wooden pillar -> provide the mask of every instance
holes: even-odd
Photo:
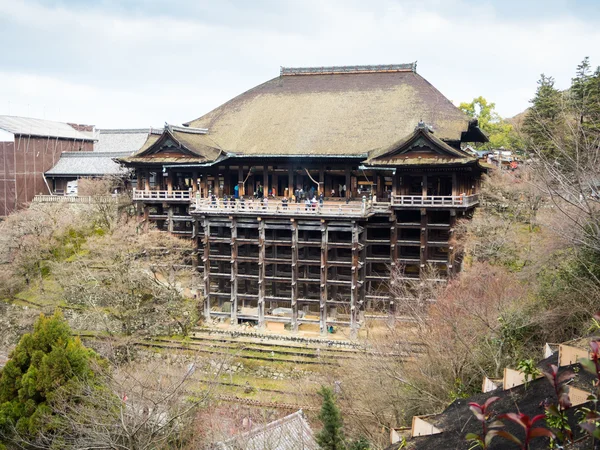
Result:
[[[345,181],[346,191],[345,195],[347,199],[351,197],[351,170],[350,166],[346,166],[345,169]]]
[[[269,187],[268,182],[268,167],[269,166],[265,165],[263,167],[263,188],[264,196],[266,197],[268,194]]]
[[[298,305],[297,301],[298,297],[298,223],[293,219],[291,219],[291,228],[292,234],[291,238],[292,244],[291,249],[292,253],[291,276],[291,305],[292,311],[291,328],[293,332],[298,332]]]
[[[423,197],[427,197],[427,182],[428,184],[427,176],[425,173],[422,177],[422,195]]]
[[[288,196],[290,200],[294,194],[295,189],[293,180],[294,174],[293,170],[293,166],[291,163],[288,169]]]
[[[352,237],[351,266],[351,285],[350,308],[350,317],[351,337],[353,338],[357,337],[358,331],[358,290],[359,260],[359,225],[355,220],[352,224]]]
[[[231,317],[230,321],[231,325],[237,325],[238,295],[238,254],[237,231],[237,217],[230,217],[231,223],[231,239],[230,243],[231,247],[231,288],[230,292],[231,310]]]
[[[208,197],[207,188],[207,175],[206,171],[201,172],[200,190],[200,194],[201,198],[206,198]]]
[[[452,174],[452,196],[457,196],[459,195],[458,190],[457,173],[455,172],[454,172]]]
[[[357,313],[360,322],[362,320],[362,316],[364,309],[364,303],[366,299],[366,286],[367,264],[366,265],[367,257],[367,232],[365,227],[359,227],[359,260],[358,264],[359,270],[358,283],[359,287],[358,292],[358,298]]]
[[[456,224],[456,210],[452,209],[450,212],[450,231],[448,252],[447,267],[447,274],[449,278],[458,272],[455,264],[456,256],[456,252],[454,247],[452,243],[454,240],[452,235],[453,235]]]
[[[173,173],[169,168],[169,171],[167,177],[167,190],[170,194],[173,190]]]
[[[328,240],[328,223],[322,220],[321,227],[322,238],[321,243],[321,253],[320,276],[320,331],[321,335],[325,335],[327,331],[327,284]]]
[[[265,222],[259,218],[259,253],[258,262],[259,268],[258,291],[258,325],[260,329],[263,329],[265,325],[265,278],[266,269],[265,258]]]
[[[238,192],[240,197],[244,195],[245,195],[244,190],[244,172],[243,167],[241,164],[238,168]]]
[[[317,195],[318,194],[323,193],[324,196],[325,194],[325,170],[323,166],[322,165],[319,169],[319,186]]]
[[[421,228],[420,251],[420,272],[426,266],[427,262],[427,256],[428,250],[427,246],[428,234],[428,223],[427,208],[421,208],[421,223],[420,228]]]
[[[198,190],[198,171],[196,170],[195,169],[192,173],[192,192],[195,194]]]
[[[144,185],[145,183],[144,189],[147,191],[151,190],[150,189],[150,172],[147,168],[144,172]]]
[[[169,222],[168,229],[170,234],[171,233],[173,232],[173,205],[169,205],[167,208],[167,219]]]
[[[216,167],[216,169],[214,175],[214,185],[213,192],[217,198],[219,198],[221,193],[220,190],[220,177],[219,173],[221,169],[220,167]]]
[[[395,284],[397,280],[397,275],[395,272],[398,269],[397,263],[398,259],[398,239],[397,216],[394,210],[389,222],[391,223],[390,230],[390,257],[391,261],[390,270],[394,272],[390,274],[390,287],[389,310],[390,319],[395,316],[395,299],[393,293],[396,287]]]
[[[204,271],[204,305],[205,319],[210,322],[211,318],[210,313],[211,313],[210,284],[210,261],[209,257],[210,251],[210,221],[207,217],[204,220],[204,253],[203,257]]]

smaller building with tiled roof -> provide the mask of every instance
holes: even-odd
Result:
[[[292,414],[263,426],[257,427],[250,431],[243,433],[228,440],[216,444],[215,448],[222,450],[316,450],[320,449],[315,439],[311,428],[304,415],[302,409]]]

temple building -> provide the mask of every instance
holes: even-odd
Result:
[[[481,174],[487,170],[476,157],[460,149],[463,143],[488,141],[477,125],[416,72],[416,64],[303,68],[281,68],[279,76],[239,95],[205,115],[180,126],[166,125],[161,135],[150,135],[140,151],[119,161],[137,172],[137,187],[133,196],[143,219],[173,233],[192,238],[197,248],[197,269],[203,277],[206,318],[230,321],[231,325],[250,321],[261,327],[301,330],[304,324],[317,324],[322,334],[335,325],[349,325],[354,332],[368,318],[386,318],[400,313],[391,283],[420,277],[434,266],[436,278],[445,279],[460,270],[461,256],[453,242],[456,218],[467,217],[477,205]]]

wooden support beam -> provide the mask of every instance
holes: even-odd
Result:
[[[320,331],[321,335],[325,335],[327,332],[327,290],[327,272],[328,250],[328,225],[326,221],[322,221],[321,228],[321,254],[320,277]]]
[[[289,168],[288,169],[288,190],[287,195],[290,200],[291,200],[295,190],[294,186],[293,177],[294,179],[293,165],[290,164]]]
[[[390,270],[395,272],[398,268],[397,264],[398,256],[398,239],[397,216],[394,211],[390,219],[390,257],[391,261]],[[390,274],[389,312],[390,320],[395,316],[396,309],[395,300],[393,292],[395,290],[396,274]]]
[[[243,166],[239,164],[238,169],[238,193],[240,197],[244,195],[245,195],[244,188],[244,173]]]
[[[197,169],[196,171],[195,169],[193,172],[192,170],[192,192],[195,194],[198,190],[198,178],[199,178]]]
[[[292,256],[291,277],[292,277],[291,284],[291,305],[292,311],[291,328],[293,332],[298,332],[298,305],[297,301],[298,297],[298,228],[298,222],[292,219],[291,224],[292,235],[291,240],[292,244],[291,249]]]
[[[366,227],[361,229],[359,236],[359,276],[358,281],[360,285],[358,293],[359,294],[358,301],[357,309],[358,309],[357,313],[359,316],[359,321],[363,321],[361,316],[364,309],[364,302],[366,298],[366,282],[367,266],[366,262],[367,252],[367,232]]]
[[[450,279],[453,275],[457,273],[457,268],[455,263],[456,259],[456,250],[454,245],[451,245],[451,241],[453,241],[453,236],[450,234],[449,239],[448,255],[447,266],[447,274]],[[450,229],[455,229],[457,217],[456,216],[456,210],[450,210],[450,219],[449,223],[450,225]]]
[[[428,181],[427,174],[424,174],[422,177],[422,195],[423,197],[427,197],[427,193],[428,189],[427,190]]]
[[[237,231],[237,217],[231,217],[231,274],[230,292],[231,306],[231,325],[237,325],[238,297],[238,254]]]
[[[258,325],[260,329],[263,329],[265,325],[265,278],[266,267],[265,262],[265,225],[264,221],[259,219],[259,240],[258,244],[259,246],[258,263],[259,267],[258,292]]]
[[[210,322],[211,318],[210,313],[211,309],[210,288],[210,261],[209,257],[210,251],[210,221],[207,217],[204,220],[204,252],[203,256],[204,270],[204,309],[205,321]]]
[[[150,173],[148,169],[144,170],[144,189],[147,191],[151,190],[150,189]]]
[[[456,172],[452,172],[452,196],[456,196],[459,195],[458,192],[458,187],[457,174]]]
[[[319,169],[319,186],[317,191],[317,195],[321,194],[325,195],[325,169],[322,165]]]
[[[345,197],[350,199],[351,195],[351,170],[350,166],[346,166],[345,169],[345,182],[346,190]]]
[[[268,195],[269,188],[268,175],[268,167],[269,166],[265,165],[263,167],[263,188],[264,196],[267,197]]]
[[[421,220],[420,227],[421,231],[420,240],[420,274],[427,263],[427,256],[428,250],[427,246],[428,234],[428,220],[427,211],[424,207],[420,210],[421,214]]]
[[[169,204],[167,213],[168,221],[168,230],[171,234],[172,233],[174,229],[173,216],[173,206]]]
[[[351,285],[350,308],[350,317],[351,337],[356,339],[358,332],[358,303],[359,259],[359,224],[353,221],[352,232],[352,245],[351,258],[352,262],[351,275]]]

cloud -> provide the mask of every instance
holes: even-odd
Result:
[[[591,15],[576,15],[561,2],[544,2],[544,14],[514,2],[509,9],[505,3],[458,0],[434,1],[353,0],[257,1],[170,1],[41,2],[0,0],[0,40],[7,42],[0,57],[0,113],[13,113],[37,115],[52,119],[92,123],[107,127],[147,126],[187,121],[199,116],[245,90],[278,75],[279,66],[363,64],[379,64],[418,61],[418,71],[456,104],[480,95],[496,102],[500,115],[511,116],[527,107],[541,72],[556,76],[558,87],[566,87],[578,62],[589,54],[594,64],[600,64],[600,34]]]

